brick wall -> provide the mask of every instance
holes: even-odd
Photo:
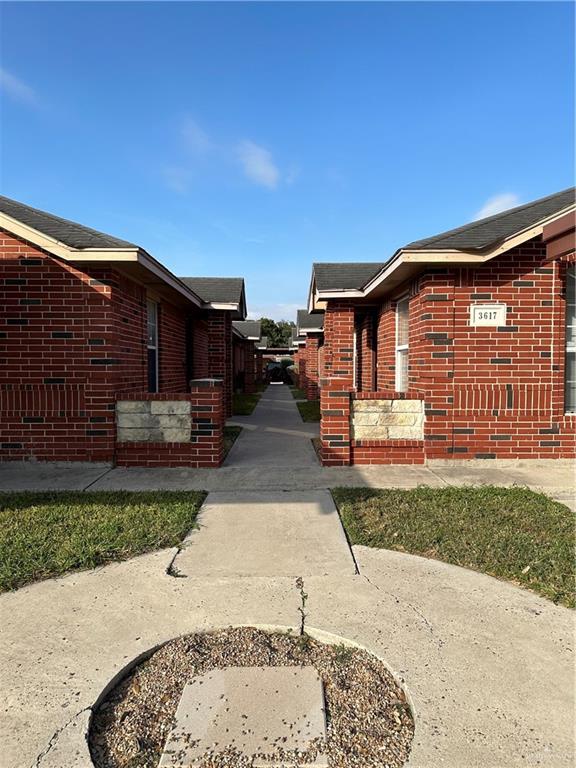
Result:
[[[0,301],[4,309],[0,324],[0,459],[29,459],[73,461],[113,461],[115,446],[115,398],[120,393],[139,392],[147,390],[146,293],[144,288],[113,269],[87,266],[80,269],[6,233],[0,232]],[[165,392],[186,391],[185,317],[182,312],[163,300],[159,314],[160,354],[160,389]],[[196,361],[202,366],[202,347]]]
[[[186,392],[188,388],[187,373],[187,356],[188,352],[186,339],[187,329],[187,316],[185,312],[163,301],[160,305],[159,318],[159,392]]]
[[[373,391],[375,382],[375,359],[376,355],[375,342],[375,314],[370,310],[359,310],[356,314],[356,383],[359,391]]]
[[[119,408],[120,438],[124,438],[125,442],[118,442],[116,449],[116,461],[119,466],[182,466],[200,468],[219,467],[223,458],[223,429],[225,418],[223,407],[223,386],[221,381],[194,381],[190,382],[190,392],[185,394],[171,393],[135,393],[119,395]],[[126,414],[131,414],[136,420],[130,423],[126,421]],[[186,409],[178,408],[178,404],[185,404]],[[188,426],[181,424],[185,420]]]
[[[110,296],[117,277],[110,271],[93,269],[89,272],[82,272],[3,232],[0,241],[0,301],[4,309],[0,331],[0,458],[8,459],[38,458],[48,460],[110,460],[113,454],[114,420],[111,380],[118,365],[114,315]]]
[[[320,341],[319,334],[308,334],[306,338],[306,396],[308,400],[317,400],[319,397],[319,343]]]
[[[208,323],[204,315],[195,315],[191,320],[189,327],[189,344],[191,348],[191,366],[192,374],[191,378],[200,379],[209,377],[209,332]]]
[[[232,393],[233,371],[232,338],[232,321],[230,312],[222,311],[210,311],[207,316],[208,340],[208,377],[222,379],[224,386],[224,395],[225,411],[227,416],[232,416]]]
[[[355,463],[378,463],[414,461],[425,459],[558,458],[575,456],[575,417],[564,415],[564,279],[566,263],[575,261],[573,253],[555,261],[547,261],[545,244],[539,237],[476,268],[431,270],[400,288],[379,309],[377,323],[378,348],[376,397],[403,396],[422,399],[425,406],[424,442],[415,441],[413,445],[392,446],[385,441],[351,440],[349,460]],[[337,390],[352,390],[350,360],[352,303],[330,301],[325,316],[325,374],[339,380]],[[395,297],[410,292],[409,394],[395,394]],[[503,303],[507,305],[506,324],[499,327],[470,327],[470,303]],[[337,422],[341,427],[344,398],[333,416],[328,390],[322,400],[322,427],[323,455],[333,463],[334,452],[330,450],[331,436],[341,436],[346,430],[333,428]],[[361,355],[365,358],[364,323],[357,329]],[[362,390],[369,383],[362,369],[358,370]],[[338,454],[345,464],[344,450]]]
[[[324,340],[323,365],[326,378],[320,380],[320,401],[321,415],[320,434],[322,463],[326,465],[348,465],[351,459],[350,412],[350,400],[353,387],[353,374],[354,366],[353,355],[355,314],[353,304],[349,302],[329,302],[324,315]]]

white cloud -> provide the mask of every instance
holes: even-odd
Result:
[[[247,178],[257,185],[265,187],[269,189],[275,189],[278,185],[280,174],[278,169],[273,160],[271,153],[266,149],[248,140],[243,140],[238,146],[238,158],[240,163]]]
[[[487,200],[479,211],[474,215],[473,220],[479,220],[499,213],[514,207],[520,204],[519,196],[514,193],[500,193],[491,197]]]
[[[33,88],[20,79],[3,68],[0,68],[0,89],[16,100],[29,105],[36,105],[38,100],[36,93]]]
[[[186,145],[187,149],[194,154],[199,155],[206,155],[213,147],[213,143],[205,132],[193,118],[187,117],[184,122],[181,129],[181,133]]]

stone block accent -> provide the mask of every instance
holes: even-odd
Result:
[[[377,400],[373,399],[363,400],[353,400],[351,416],[353,440],[424,440],[424,402],[420,400],[388,399]]]
[[[151,414],[162,414],[173,415],[178,414],[185,415],[189,415],[191,410],[191,405],[189,401],[150,401],[150,410]]]
[[[120,396],[117,403],[116,419],[117,425],[116,463],[120,466],[165,466],[218,467],[223,458],[224,388],[221,380],[207,379],[191,380],[189,393],[131,393]]]
[[[191,431],[190,402],[184,401],[119,401],[117,411],[117,439],[121,442],[186,442],[190,440]],[[137,409],[125,410],[126,405],[138,405]]]

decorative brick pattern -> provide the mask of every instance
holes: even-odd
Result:
[[[116,454],[115,402],[147,390],[146,290],[115,269],[89,266],[78,268],[0,230],[0,300],[4,309],[0,325],[0,460],[35,459],[47,461],[114,461]],[[207,377],[210,368],[220,368],[229,402],[231,390],[231,314],[207,312],[190,314],[163,299],[159,301],[159,391],[188,398],[188,377]],[[194,466],[200,454],[205,466],[213,466],[218,449],[188,446],[183,454],[168,453],[180,465]],[[209,351],[209,322],[212,314],[217,314],[223,341]]]
[[[311,333],[307,335],[305,347],[306,361],[306,396],[308,400],[317,400],[319,396],[319,351],[320,335]]]
[[[223,386],[221,381],[207,380],[195,380],[190,383],[190,394],[166,394],[134,393],[124,397],[117,403],[119,427],[119,441],[117,445],[116,461],[119,466],[164,466],[217,467],[221,464],[223,456],[223,428],[225,419],[223,411]]]
[[[562,250],[553,262],[548,259],[546,243],[539,237],[476,268],[432,269],[400,287],[376,312],[377,361],[376,392],[369,392],[371,373],[366,362],[369,351],[366,313],[363,307],[356,307],[356,339],[358,350],[358,393],[353,385],[351,363],[353,302],[329,301],[325,315],[325,356],[326,394],[322,393],[322,455],[324,463],[398,463],[444,458],[567,458],[576,456],[575,415],[564,415],[564,289],[566,264],[575,261],[573,236],[570,245],[563,241]],[[388,426],[355,422],[359,398],[366,396],[383,400],[392,397],[412,398],[424,402],[424,440],[398,442],[367,439],[371,428]],[[395,298],[408,292],[410,296],[409,319],[409,393],[395,393]],[[471,327],[470,304],[490,302],[507,305],[506,326]],[[337,437],[345,435],[346,392],[349,404],[348,419],[354,419],[354,433],[347,451],[336,452]],[[329,403],[330,388],[341,391],[339,407],[333,415]]]

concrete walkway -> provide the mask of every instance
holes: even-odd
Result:
[[[21,464],[0,465],[0,489],[209,489],[197,527],[179,548],[40,583],[0,596],[0,766],[8,768],[90,768],[85,736],[92,707],[111,680],[141,654],[180,634],[239,624],[306,632],[325,641],[358,643],[382,658],[406,688],[415,716],[416,732],[409,768],[574,768],[573,725],[574,699],[573,654],[574,614],[524,590],[468,570],[406,554],[349,546],[328,488],[345,485],[410,488],[422,484],[437,486],[486,483],[526,485],[567,501],[573,498],[573,470],[569,462],[517,463],[501,466],[320,468],[310,442],[317,430],[302,423],[287,387],[270,387],[252,416],[236,420],[245,430],[220,470],[165,470]]]
[[[253,413],[249,416],[234,416],[229,423],[243,427],[243,431],[230,452],[224,464],[225,467],[251,468],[277,468],[285,470],[320,466],[311,440],[319,434],[318,425],[313,423],[303,423],[289,387],[281,384],[271,384],[264,392]]]
[[[92,707],[105,687],[127,664],[147,650],[180,634],[234,625],[255,625],[299,632],[303,620],[306,631],[322,640],[357,642],[381,657],[405,686],[415,713],[416,728],[410,768],[574,768],[573,732],[574,693],[573,674],[573,613],[536,596],[481,574],[402,553],[353,547],[359,575],[347,567],[340,573],[304,576],[302,589],[292,577],[204,574],[194,567],[194,540],[188,551],[165,550],[106,567],[40,583],[0,596],[1,768],[87,768],[91,765],[84,736]],[[224,558],[236,544],[229,541],[218,550]],[[302,590],[308,597],[303,607]]]

